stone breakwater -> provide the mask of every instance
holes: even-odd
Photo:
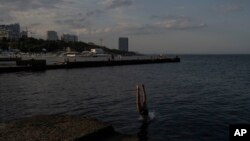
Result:
[[[37,60],[33,59],[27,60],[17,60],[16,62],[16,66],[12,67],[0,67],[0,73],[14,72],[23,71],[40,71],[57,69],[61,69],[80,68],[99,67],[117,66],[128,65],[134,65],[147,64],[166,63],[176,63],[180,62],[180,58],[178,57],[174,58],[165,58],[149,59],[145,59],[125,60],[119,60],[99,61],[75,61],[71,62],[67,61],[60,64],[47,65],[46,62],[46,60]]]
[[[69,116],[45,115],[38,115],[40,116],[35,116],[21,119],[5,123],[0,123],[0,137],[1,135],[0,141],[59,141],[91,141],[96,140],[101,141],[105,140],[106,141],[113,141],[117,140],[128,141],[133,141],[137,140],[136,136],[124,135],[115,131],[112,125],[108,123],[102,122],[96,119],[92,118],[85,117]]]

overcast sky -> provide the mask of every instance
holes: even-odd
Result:
[[[100,45],[100,39],[103,39],[103,45],[112,48],[118,48],[118,37],[129,37],[129,50],[144,53],[174,53],[181,54],[186,53],[219,54],[250,53],[250,0],[0,0],[0,24],[20,23],[23,30],[26,26],[31,31],[35,33],[32,36],[45,39],[47,30],[56,30],[60,36],[63,33],[72,33],[78,35],[80,40],[87,42],[93,42]]]

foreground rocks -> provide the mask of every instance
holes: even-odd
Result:
[[[122,141],[133,141],[137,140],[136,137],[132,136],[123,135],[116,132],[110,124],[102,122],[92,118],[81,117],[69,116],[43,115],[41,116],[35,116],[14,121],[6,123],[0,123],[0,141],[83,141],[93,140],[102,141],[113,141],[117,140]]]

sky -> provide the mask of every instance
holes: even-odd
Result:
[[[0,24],[5,24],[20,23],[21,29],[25,30],[26,26],[30,32],[33,32],[32,37],[41,38],[46,39],[46,31],[51,30],[57,31],[59,36],[65,33],[75,34],[79,36],[79,40],[86,42],[93,42],[96,44],[103,45],[109,48],[118,48],[118,37],[129,37],[129,50],[142,53],[179,54],[250,54],[250,0],[0,0]]]

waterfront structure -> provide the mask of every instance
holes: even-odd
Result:
[[[111,55],[109,59],[110,60],[99,60],[79,61],[75,61],[77,60],[72,61],[68,60],[69,61],[65,64],[66,63],[58,64],[52,64],[46,65],[46,60],[42,60],[38,59],[39,60],[34,59],[22,60],[23,59],[14,60],[18,62],[16,62],[17,67],[12,67],[7,66],[3,67],[0,67],[0,73],[10,72],[27,71],[47,70],[56,69],[60,69],[79,68],[98,67],[109,66],[113,66],[132,65],[146,64],[165,63],[176,63],[180,62],[180,58],[179,57],[171,58],[154,58],[145,59],[147,58],[141,59],[136,58],[134,59],[126,59],[128,60],[122,59],[124,60],[118,59],[113,59],[114,55]],[[68,52],[64,54],[69,57],[75,57],[78,52]],[[7,57],[9,58],[4,58],[6,61],[6,59],[10,61],[14,59],[18,59],[16,57],[12,58]],[[103,54],[98,55],[96,53],[95,57],[99,56],[103,56],[103,55]],[[108,55],[104,55],[105,56],[110,56]]]
[[[61,40],[67,42],[77,42],[78,40],[78,36],[70,34],[64,34],[61,36]]]
[[[58,36],[56,31],[47,31],[47,40],[50,41],[57,41],[58,40]]]
[[[5,39],[14,40],[18,40],[20,37],[20,27],[19,23],[14,23],[16,24],[4,25],[0,25],[0,39],[7,38]]]
[[[128,52],[128,38],[126,37],[120,37],[119,40],[119,50]]]

